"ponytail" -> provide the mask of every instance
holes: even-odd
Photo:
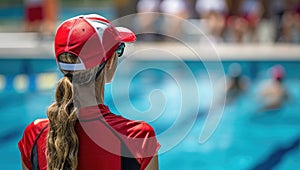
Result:
[[[78,92],[75,87],[71,82],[73,78],[75,72],[70,72],[61,70],[65,76],[59,81],[57,87],[56,91],[55,100],[48,108],[47,113],[49,120],[50,124],[50,128],[47,139],[47,158],[48,170],[73,170],[77,169],[78,161],[78,156],[79,142],[78,137],[75,130],[75,124],[77,120],[77,112],[80,106],[80,102],[78,100],[75,96]],[[95,83],[95,89],[90,90],[94,90],[97,103],[101,103],[103,101],[104,89],[105,80],[104,79],[105,69],[101,71],[98,77],[96,76],[98,68],[96,67],[92,69],[76,72],[75,82],[74,80],[73,83],[78,83],[79,86],[83,86],[91,83]],[[72,54],[68,53],[62,53],[58,58],[59,61],[66,63],[78,63],[78,57]],[[97,77],[96,81],[92,78]]]
[[[77,118],[77,108],[74,108],[74,95],[73,86],[69,78],[65,76],[59,81],[57,86],[55,99],[54,103],[49,106],[47,112],[48,117],[50,122],[50,128],[47,139],[47,158],[48,170],[52,170],[56,169],[61,170],[72,169],[72,170],[77,168],[78,162],[77,154],[78,154],[79,143],[77,135],[75,131],[75,125]]]

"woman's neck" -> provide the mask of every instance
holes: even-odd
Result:
[[[77,98],[76,100],[78,101],[81,108],[85,107],[92,106],[105,103],[104,102],[104,87],[96,87],[99,88],[103,88],[99,90],[101,91],[96,90],[95,85],[94,84],[90,85],[78,86],[76,88],[77,93],[75,97]],[[101,93],[99,94],[97,96],[97,93]]]

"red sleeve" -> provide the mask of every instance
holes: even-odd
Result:
[[[36,138],[47,121],[48,120],[42,119],[40,119],[33,122],[27,126],[21,139],[18,144],[19,149],[21,154],[22,160],[28,169],[31,169],[30,156],[31,158],[31,152],[34,142]]]
[[[154,129],[148,124],[144,122],[129,122],[129,124],[127,124],[131,127],[127,130],[127,134],[129,141],[129,142],[128,146],[133,154],[141,165],[141,170],[145,169],[153,157],[154,156],[155,156],[157,152],[160,147],[160,145],[157,140],[156,137]]]
[[[31,152],[35,138],[36,138],[34,131],[34,122],[33,122],[29,125],[28,125],[24,132],[23,136],[19,142],[18,145],[21,155],[23,163],[25,164],[28,169],[29,169],[33,168],[31,167],[30,158]]]

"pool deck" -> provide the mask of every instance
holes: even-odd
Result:
[[[193,42],[186,42],[182,43],[174,42],[138,42],[128,45],[128,51],[124,52],[132,59],[143,60],[194,60],[196,61],[201,60],[205,61],[226,60],[248,60],[263,61],[300,60],[300,44],[229,44],[219,43],[213,44],[207,41],[207,43]],[[19,59],[34,58],[45,59],[54,58],[53,37],[50,37],[46,40],[41,40],[37,33],[0,33],[0,58],[4,59]]]

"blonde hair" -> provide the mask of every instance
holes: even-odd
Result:
[[[76,133],[75,126],[77,119],[77,113],[79,109],[80,105],[77,105],[76,98],[76,94],[77,92],[72,83],[72,78],[70,77],[64,76],[58,83],[55,96],[55,101],[48,107],[47,114],[49,119],[50,125],[50,129],[47,138],[47,164],[49,170],[63,170],[70,169],[75,170],[78,165],[78,156],[79,142],[78,137]],[[83,78],[89,76],[94,77],[95,73],[98,69],[94,69],[83,71],[69,72],[62,70],[65,75],[67,74],[76,75],[83,80],[77,78],[78,83],[84,85],[87,83],[95,83],[95,95],[97,101],[103,101],[103,95],[105,81],[104,79],[105,69],[103,69],[95,81],[89,78]],[[69,53],[65,53],[60,55],[58,61],[66,63],[78,63],[77,57]]]

